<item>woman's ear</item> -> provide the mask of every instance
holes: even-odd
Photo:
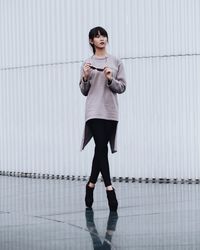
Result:
[[[92,39],[89,39],[89,43],[92,44],[93,44],[93,43]]]

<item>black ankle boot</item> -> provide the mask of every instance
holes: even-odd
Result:
[[[116,212],[118,207],[118,203],[115,192],[115,191],[114,187],[113,190],[106,190],[107,194],[108,203],[110,210],[110,211],[115,212]]]
[[[93,195],[94,187],[89,187],[89,181],[86,185],[86,190],[85,201],[86,207],[91,208],[93,203]]]

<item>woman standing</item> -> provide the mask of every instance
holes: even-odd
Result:
[[[89,42],[93,50],[93,55],[84,62],[81,71],[80,88],[83,95],[87,96],[86,102],[85,119],[86,120],[82,144],[82,150],[93,136],[95,144],[94,158],[92,164],[91,174],[88,182],[86,186],[86,190],[85,201],[86,207],[91,208],[93,203],[93,193],[99,173],[101,172],[106,189],[110,211],[117,211],[118,203],[115,192],[115,189],[112,187],[109,168],[108,155],[108,142],[110,143],[111,151],[112,153],[116,152],[116,138],[118,119],[118,105],[117,94],[123,93],[126,88],[126,84],[124,68],[121,60],[107,53],[106,48],[108,41],[108,35],[105,29],[101,27],[95,27],[89,31]]]

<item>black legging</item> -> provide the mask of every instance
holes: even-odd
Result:
[[[118,121],[99,119],[91,119],[86,122],[86,123],[89,127],[92,133],[94,139],[95,145],[94,158],[93,158],[91,174],[90,177],[89,182],[96,183],[99,173],[101,172],[104,181],[105,187],[109,186],[112,184],[111,183],[108,158],[108,144],[109,140],[113,134],[116,130],[117,125]]]

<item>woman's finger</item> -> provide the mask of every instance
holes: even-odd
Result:
[[[111,73],[112,71],[109,67],[105,67],[104,70],[105,73],[108,74],[106,73]]]

